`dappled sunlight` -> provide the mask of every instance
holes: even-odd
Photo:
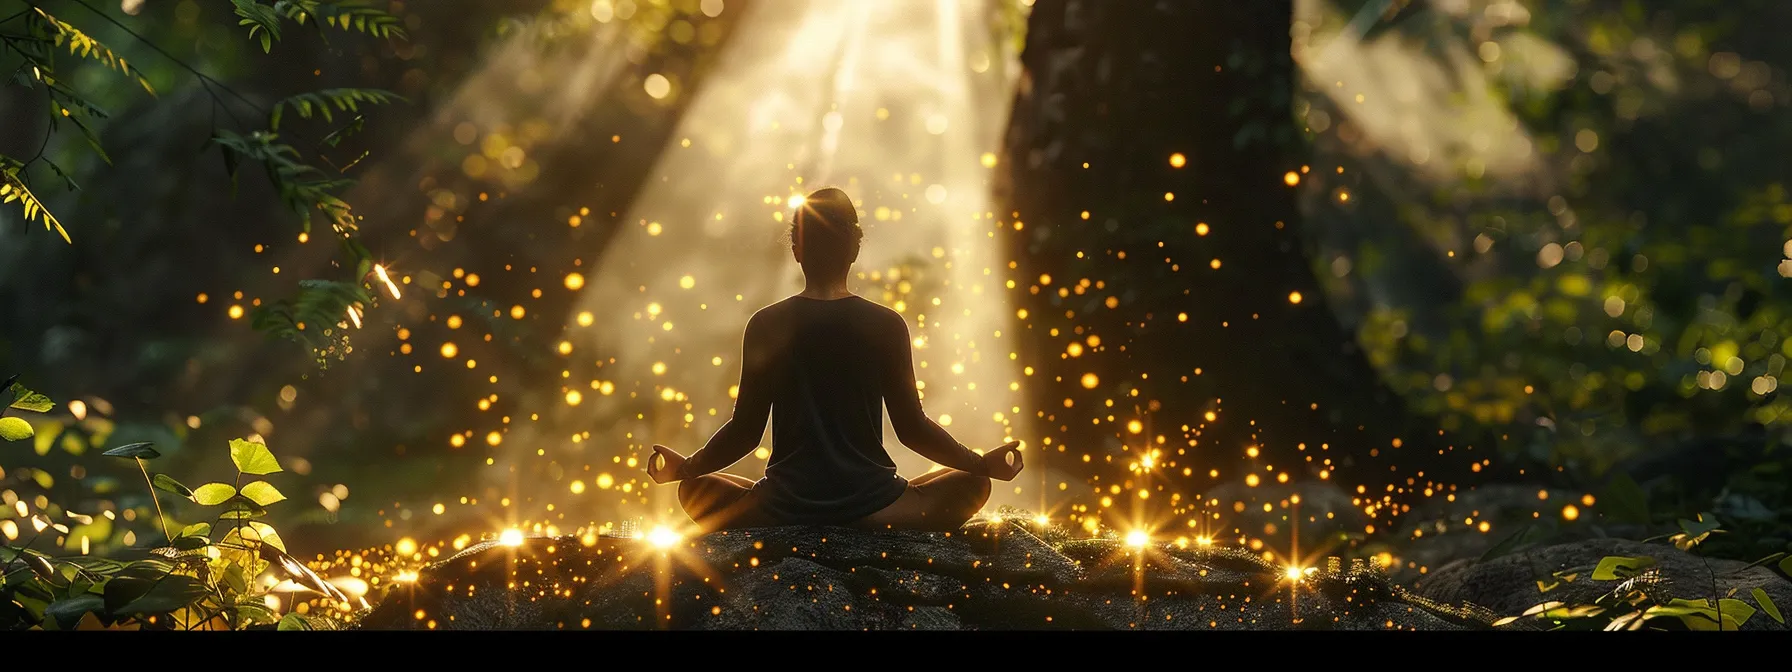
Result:
[[[709,84],[700,91],[632,209],[619,215],[617,236],[567,286],[579,289],[559,351],[566,370],[563,392],[543,395],[542,421],[510,429],[497,469],[501,483],[514,468],[518,495],[529,489],[537,505],[562,500],[578,514],[659,517],[677,514],[670,499],[646,498],[637,458],[649,443],[664,443],[689,454],[729,417],[739,374],[741,332],[750,314],[801,289],[801,275],[787,248],[788,213],[794,198],[822,186],[840,186],[855,198],[868,234],[851,286],[909,317],[926,409],[964,443],[986,451],[1011,438],[1026,438],[1018,424],[1020,370],[1002,330],[1010,318],[988,199],[989,159],[1007,114],[1014,69],[996,62],[1014,57],[981,25],[979,7],[948,3],[788,3],[761,6],[745,19]],[[567,469],[560,481],[597,478],[600,486],[549,494],[533,485],[549,461],[591,465],[589,474]],[[931,464],[907,451],[886,430],[886,442],[904,475],[917,476]],[[757,478],[769,453],[767,444],[732,470]],[[1037,490],[998,489],[992,505],[1038,498]]]

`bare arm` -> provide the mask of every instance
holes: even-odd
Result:
[[[767,347],[760,318],[756,316],[747,325],[743,339],[742,372],[732,416],[707,442],[701,449],[687,458],[676,475],[678,479],[687,479],[725,469],[756,448],[765,430],[772,402],[771,377],[772,354]]]
[[[916,385],[907,323],[897,318],[891,335],[884,343],[883,352],[877,353],[884,363],[883,394],[895,433],[901,443],[921,456],[947,467],[983,476],[988,476],[988,467],[982,456],[955,440],[948,432],[927,416],[923,410]]]

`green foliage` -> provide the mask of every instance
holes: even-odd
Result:
[[[359,112],[359,104],[375,105],[405,100],[396,94],[385,90],[362,88],[334,88],[299,94],[277,101],[271,108],[268,120],[270,130],[278,131],[285,110],[290,107],[302,118],[309,119],[319,115],[327,122],[334,121],[332,109],[342,112]]]
[[[34,430],[30,424],[21,419],[13,417],[0,417],[0,438],[9,441],[20,441],[31,438],[34,434]]]
[[[226,483],[209,483],[191,491],[166,474],[151,475],[143,469],[152,489],[181,495],[204,507],[217,507],[216,521],[190,524],[167,536],[167,545],[153,549],[151,558],[126,563],[95,557],[58,558],[28,547],[0,546],[0,628],[85,629],[239,629],[254,626],[274,626],[280,629],[335,629],[328,618],[290,614],[283,618],[266,605],[269,583],[260,578],[269,573],[321,596],[341,610],[351,609],[349,598],[290,554],[275,528],[263,521],[265,506],[285,499],[272,484],[258,479],[239,489]],[[231,442],[230,453],[239,477],[280,473],[278,460],[264,444],[240,439]],[[130,459],[142,465],[161,456],[141,442],[108,450],[103,455]]]
[[[100,62],[109,68],[134,79],[145,91],[153,95],[155,91],[141,71],[130,65],[127,60],[102,43],[70,24],[52,16],[39,7],[32,7],[41,25],[41,31],[51,36],[52,44],[57,47],[67,47],[69,53]]]
[[[334,26],[346,30],[352,30],[384,39],[403,38],[405,34],[397,18],[384,11],[351,2],[325,2],[321,0],[279,0],[269,5],[253,0],[231,0],[235,14],[240,17],[239,25],[249,27],[249,38],[259,40],[264,52],[271,52],[274,43],[280,40],[282,19],[301,25],[310,24],[317,27],[321,37],[324,26]]]
[[[233,186],[242,161],[261,163],[282,204],[299,216],[306,232],[320,212],[340,242],[345,258],[341,267],[360,271],[356,277],[301,284],[296,297],[266,303],[254,324],[273,335],[306,343],[324,359],[348,350],[341,337],[317,337],[318,332],[345,320],[357,321],[372,297],[355,286],[366,277],[371,256],[357,240],[356,217],[340,195],[355,182],[344,174],[366,157],[365,153],[339,166],[323,153],[363,126],[363,107],[403,101],[397,94],[378,89],[340,88],[296,94],[263,109],[229,87],[151,44],[147,45],[199,80],[205,92],[238,128],[214,128],[213,140],[221,149]],[[52,135],[61,124],[72,123],[95,153],[110,163],[93,124],[108,117],[102,109],[67,84],[74,67],[56,60],[63,52],[132,79],[153,95],[148,77],[125,57],[81,27],[33,6],[0,22],[0,56],[14,54],[23,60],[11,76],[15,82],[41,92],[49,104],[42,119]],[[319,38],[328,39],[329,27],[384,40],[406,37],[397,17],[361,2],[313,0],[232,0],[232,9],[249,36],[267,52],[283,37],[286,24],[314,27]],[[31,182],[30,169],[41,162],[73,190],[75,182],[41,150],[25,161],[0,154],[0,200],[20,202],[25,220],[38,222],[72,242],[61,221],[47,210]],[[277,133],[290,110],[302,119],[334,123],[340,114],[353,115],[345,126],[330,130],[321,141],[293,143]],[[256,107],[268,128],[248,128],[231,109],[243,106]],[[122,22],[91,7],[86,8],[130,36],[148,42]],[[307,322],[321,328],[305,332]]]
[[[160,453],[153,448],[153,444],[148,442],[138,442],[103,451],[102,456],[130,458],[156,459],[160,457]]]
[[[1640,571],[1654,565],[1656,561],[1652,558],[1644,557],[1609,556],[1602,559],[1593,572],[1591,577],[1596,580],[1616,580],[1627,579],[1638,575]]]
[[[220,129],[212,140],[238,157],[262,163],[266,169],[268,178],[277,191],[283,203],[305,220],[305,231],[310,231],[313,209],[325,214],[332,226],[343,232],[354,229],[354,222],[349,205],[333,194],[353,183],[348,179],[331,177],[316,167],[303,163],[296,148],[279,140],[279,136],[271,132],[255,131],[246,136]],[[227,159],[227,164],[233,168],[232,179],[236,162]]]
[[[24,164],[0,154],[0,203],[20,202],[24,219],[28,222],[35,220],[42,221],[46,229],[55,231],[67,242],[72,242],[67,232],[53,214],[47,210],[25,182],[20,177]]]
[[[47,397],[31,390],[16,382],[18,376],[14,375],[2,384],[0,388],[6,388],[13,396],[7,407],[0,409],[0,416],[6,412],[15,409],[45,414],[54,408],[54,403]],[[0,440],[11,442],[33,438],[36,434],[36,429],[32,424],[18,417],[0,417]]]
[[[282,471],[271,452],[263,443],[237,439],[230,442],[230,452],[232,461],[240,473],[255,475],[264,475]]]

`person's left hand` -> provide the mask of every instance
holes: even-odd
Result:
[[[646,465],[646,472],[656,484],[666,484],[680,480],[678,476],[686,459],[683,455],[665,446],[656,444],[651,447],[653,454],[648,457]]]

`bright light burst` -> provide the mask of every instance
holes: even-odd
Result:
[[[1146,532],[1142,530],[1134,530],[1127,533],[1125,537],[1125,543],[1129,546],[1136,549],[1142,549],[1149,545],[1151,541],[1150,535]]]
[[[500,544],[513,547],[521,546],[524,540],[524,536],[521,530],[513,528],[504,530],[500,535],[499,540]]]
[[[683,538],[678,533],[665,526],[656,526],[645,535],[645,540],[654,547],[661,549],[669,549],[681,542]]]

